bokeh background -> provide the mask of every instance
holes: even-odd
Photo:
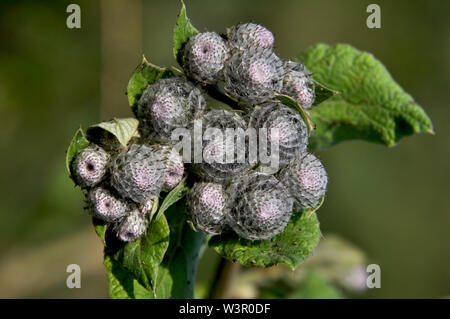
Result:
[[[163,66],[176,65],[172,55],[172,31],[180,6],[179,1],[116,0],[24,1],[2,0],[0,4],[0,215],[0,298],[108,298],[107,280],[102,261],[102,248],[83,209],[82,195],[67,176],[65,168],[65,151],[75,130],[109,118],[131,116],[125,93],[128,79],[144,53],[151,63]],[[343,291],[347,297],[374,298],[438,298],[450,295],[450,207],[448,198],[450,193],[450,109],[449,105],[450,63],[450,1],[375,1],[381,7],[382,29],[368,29],[366,7],[374,1],[346,0],[208,1],[186,0],[188,15],[199,30],[224,31],[226,27],[240,22],[253,21],[266,25],[276,36],[276,51],[283,58],[294,58],[304,49],[318,42],[333,43],[343,42],[372,53],[385,64],[393,76],[424,108],[433,121],[437,135],[420,135],[404,138],[395,149],[354,140],[318,153],[329,173],[329,188],[327,198],[319,213],[324,239],[319,250],[308,264],[321,256],[357,260],[360,272],[352,277],[361,283],[365,265],[375,263],[381,266],[381,288],[362,291]],[[296,283],[295,274],[279,266],[266,270],[224,266],[231,268],[231,281],[226,297],[286,297],[286,282]],[[206,250],[200,262],[197,296],[205,296],[220,260],[214,252]],[[66,288],[66,265],[79,264],[82,270],[82,289]],[[73,2],[81,6],[81,29],[68,29],[66,7]],[[331,281],[336,274],[329,275],[313,267],[317,272],[299,276],[317,282],[317,273]],[[303,297],[302,293],[290,293],[289,297]],[[274,282],[260,285],[270,277]]]

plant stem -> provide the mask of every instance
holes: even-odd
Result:
[[[230,298],[231,290],[233,283],[234,279],[240,271],[240,263],[234,263],[223,258],[222,257],[217,267],[216,274],[211,285],[209,293],[207,298],[214,299],[219,299]]]

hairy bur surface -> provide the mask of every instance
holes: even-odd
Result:
[[[219,129],[222,135],[218,137],[212,134],[211,139],[207,141],[202,141],[203,149],[203,159],[202,163],[195,164],[198,170],[202,172],[205,180],[225,183],[230,180],[233,176],[242,172],[249,168],[246,152],[247,148],[245,140],[239,141],[237,137],[233,136],[229,143],[227,143],[227,130],[237,132],[238,129],[244,132],[247,128],[246,122],[241,116],[236,113],[224,110],[212,110],[203,116],[203,132],[205,136],[209,128]],[[227,161],[227,154],[233,154],[231,163]],[[199,141],[193,141],[199,145]]]
[[[160,79],[147,87],[139,100],[136,111],[136,114],[139,121],[139,129],[142,137],[151,138],[158,141],[170,142],[172,132],[177,128],[189,128],[192,126],[194,119],[202,115],[206,108],[206,102],[200,90],[193,85],[192,83],[181,77],[174,77],[176,78]]]
[[[100,147],[94,144],[91,144],[78,153],[72,163],[71,167],[72,175],[76,184],[83,188],[93,187],[103,180],[103,176],[104,177],[107,170],[107,166],[110,159],[110,155],[104,150]]]
[[[294,199],[294,210],[300,210],[316,207],[326,192],[328,178],[324,167],[320,161],[313,154],[305,152],[302,156],[293,161],[280,172],[279,179],[289,190]]]
[[[128,204],[123,200],[113,195],[108,189],[101,187],[97,187],[91,189],[88,194],[88,202],[89,212],[95,217],[107,222],[113,222],[123,217],[127,214]]]
[[[261,25],[253,23],[244,23],[231,27],[228,31],[228,40],[231,46],[239,49],[244,50],[249,47],[253,46],[262,48],[266,49],[273,48],[274,44],[274,37],[271,31],[265,27]]]
[[[200,82],[208,84],[214,84],[222,77],[222,73],[225,63],[229,57],[229,48],[220,35],[214,32],[206,32],[202,33],[198,33],[190,38],[185,47],[183,53],[183,61],[182,66],[188,76]]]
[[[116,230],[116,234],[119,239],[125,242],[130,242],[134,241],[140,237],[144,234],[148,226],[148,220],[145,215],[139,209],[135,207],[135,208],[131,210],[125,218],[117,225]]]
[[[292,214],[293,200],[285,186],[278,181],[274,176],[253,172],[247,175],[240,176],[233,180],[231,184],[226,191],[228,196],[227,205],[229,212],[227,215],[227,223],[240,237],[251,240],[263,240],[270,239],[283,231],[289,221]]]
[[[249,126],[259,130],[262,128],[266,129],[268,145],[268,150],[271,150],[271,143],[278,142],[279,146],[279,161],[280,165],[285,165],[295,158],[299,156],[306,150],[308,143],[308,131],[306,125],[300,115],[295,111],[279,102],[268,102],[255,107],[250,114]]]
[[[274,97],[274,92],[280,92],[282,88],[282,77],[284,73],[284,68],[282,60],[270,49],[264,49],[256,47],[250,47],[244,51],[238,50],[234,51],[224,70],[225,85],[224,90],[239,101],[250,105],[264,102]]]
[[[315,99],[315,86],[310,73],[306,69],[303,64],[290,61],[285,62],[285,68],[286,72],[283,78],[283,88],[281,93],[285,94],[295,99],[300,106],[305,109],[310,109]]]
[[[163,191],[169,191],[173,189],[182,179],[184,175],[184,165],[182,156],[171,146],[167,145],[163,145],[152,145],[152,148],[157,155],[163,160],[165,168],[164,178],[164,182],[162,188]]]
[[[128,198],[138,203],[143,204],[159,196],[164,183],[165,170],[165,166],[162,158],[149,146],[141,144],[132,144],[128,150],[124,151],[117,156],[113,163],[111,171],[111,184],[123,197]]]
[[[216,235],[221,233],[225,226],[225,218],[226,212],[225,208],[226,198],[222,185],[214,183],[196,183],[190,190],[187,195],[187,214],[193,225],[196,229],[211,235]]]

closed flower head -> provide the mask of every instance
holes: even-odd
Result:
[[[169,191],[173,189],[181,181],[185,173],[183,159],[179,152],[176,151],[172,146],[159,144],[160,145],[152,145],[151,147],[156,154],[163,160],[165,170],[164,177],[164,183],[162,189],[164,191]]]
[[[269,147],[273,143],[278,143],[279,153],[279,163],[284,166],[292,160],[297,157],[306,150],[308,143],[308,131],[306,125],[300,115],[295,111],[279,102],[268,102],[257,106],[253,109],[250,115],[249,126],[259,130],[260,134],[263,134],[262,127],[266,130],[268,145]]]
[[[293,161],[280,172],[279,177],[280,181],[287,187],[294,198],[294,208],[297,210],[301,210],[307,208],[312,208],[318,205],[321,199],[325,196],[328,178],[324,167],[320,161],[312,154],[306,152]]]
[[[184,49],[182,66],[188,76],[200,82],[208,84],[215,84],[222,76],[222,70],[229,56],[229,49],[226,43],[219,34],[212,32],[206,32],[202,33],[198,33],[190,38]]]
[[[117,225],[116,230],[117,237],[122,241],[127,242],[132,242],[144,235],[146,230],[148,226],[148,220],[144,214],[137,208],[133,208],[128,214],[121,222]]]
[[[190,220],[195,228],[210,235],[216,235],[221,233],[225,226],[225,204],[226,200],[222,185],[214,183],[197,183],[189,190],[187,197],[187,213]]]
[[[88,205],[90,213],[95,217],[107,222],[112,222],[124,217],[127,213],[128,206],[126,202],[118,197],[114,196],[108,189],[101,187],[97,187],[90,190],[88,194]]]
[[[282,77],[284,73],[283,61],[271,50],[251,47],[244,51],[236,50],[234,51],[224,70],[225,84],[225,91],[233,97],[242,102],[250,105],[264,102],[274,97],[274,93],[280,91],[282,87]]]
[[[94,144],[90,145],[78,153],[72,163],[71,168],[72,175],[76,184],[83,188],[91,187],[97,185],[101,181],[102,181],[107,169],[107,167],[110,157],[110,155],[100,147]]]
[[[228,201],[227,207],[229,211],[227,215],[227,220],[228,224],[240,237],[251,240],[264,240],[272,238],[283,231],[290,219],[292,213],[293,201],[291,196],[285,186],[280,183],[274,176],[252,172],[250,174],[236,177],[227,189]]]
[[[192,126],[194,119],[202,115],[206,108],[206,102],[200,90],[191,83],[185,79],[180,77],[173,77],[175,78],[160,79],[146,88],[138,103],[136,114],[139,121],[139,129],[142,137],[151,138],[157,141],[166,142],[170,142],[172,132],[177,128],[189,128]]]
[[[143,204],[150,200],[158,197],[164,183],[165,167],[163,160],[152,148],[144,144],[132,144],[128,150],[124,151],[117,156],[112,166],[112,176],[111,181],[112,185],[123,197],[131,199],[137,203]]]
[[[231,27],[228,31],[228,38],[231,46],[236,48],[243,49],[254,46],[267,49],[274,47],[274,37],[272,32],[265,27],[261,25],[253,23],[244,23]]]
[[[247,145],[245,139],[240,139],[241,133],[247,129],[246,121],[242,117],[236,113],[224,110],[213,110],[204,115],[203,121],[204,137],[208,136],[208,140],[203,142],[203,162],[195,164],[196,168],[203,173],[204,179],[208,181],[223,182],[229,181],[233,176],[242,172],[249,168],[247,152]],[[216,135],[214,130],[220,134]]]
[[[310,109],[312,106],[315,99],[315,86],[310,74],[306,69],[303,64],[290,61],[285,63],[286,73],[283,78],[283,88],[281,93],[285,94],[295,99],[300,106],[305,109]]]

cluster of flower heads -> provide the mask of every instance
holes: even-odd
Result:
[[[242,174],[236,175],[230,182],[226,183],[203,181],[197,182],[189,191],[187,197],[187,215],[196,229],[210,235],[217,235],[231,229],[240,237],[249,240],[263,240],[270,239],[283,231],[294,212],[317,206],[325,194],[327,182],[327,174],[321,162],[312,154],[305,152],[298,158],[294,160],[283,168],[276,174],[269,174],[254,170],[250,170]]]
[[[303,64],[291,61],[284,61],[277,56],[273,50],[274,46],[274,37],[271,31],[260,25],[252,23],[245,23],[229,28],[226,35],[222,36],[214,32],[199,33],[191,37],[185,46],[182,57],[183,68],[187,76],[203,84],[216,84],[223,81],[225,92],[238,101],[248,105],[258,104],[273,98],[275,93],[285,94],[292,97],[305,109],[309,109],[315,100],[314,85],[310,74]]]
[[[78,152],[71,164],[71,174],[75,183],[85,190],[88,211],[95,217],[113,225],[113,229],[119,239],[126,242],[134,241],[145,233],[149,222],[149,218],[156,199],[162,191],[170,191],[180,182],[184,174],[184,166],[182,158],[179,153],[174,151],[171,146],[158,144],[154,145],[143,143],[139,141],[134,141],[126,148],[120,147],[111,149],[92,143],[87,147]]]
[[[303,64],[280,59],[274,52],[274,36],[266,27],[252,23],[244,23],[228,29],[226,35],[220,35],[214,32],[200,33],[190,38],[182,53],[183,70],[188,77],[203,85],[213,85],[224,90],[226,94],[246,106],[244,116],[228,111],[211,111],[203,116],[203,128],[214,127],[224,130],[228,128],[255,128],[260,137],[264,127],[268,150],[272,143],[277,141],[280,170],[270,173],[266,170],[260,170],[262,162],[238,161],[239,148],[249,148],[248,144],[240,144],[235,140],[234,149],[229,150],[225,141],[209,141],[203,148],[205,154],[217,152],[224,155],[226,150],[235,155],[235,163],[201,163],[194,166],[203,174],[202,179],[189,191],[187,199],[187,210],[189,218],[197,229],[211,235],[219,234],[230,228],[241,237],[250,240],[260,240],[269,239],[283,231],[293,212],[317,206],[326,193],[327,175],[322,163],[313,155],[307,152],[308,138],[308,129],[302,118],[297,112],[274,99],[276,93],[289,95],[304,109],[311,108],[315,98],[313,81],[310,74]]]
[[[140,98],[134,111],[139,123],[140,139],[125,148],[106,150],[99,145],[92,144],[77,154],[71,166],[73,180],[87,192],[88,207],[92,215],[114,225],[117,236],[124,241],[132,241],[144,234],[149,222],[148,217],[160,193],[170,191],[181,181],[188,166],[196,175],[194,183],[187,195],[186,213],[195,229],[213,236],[231,230],[241,237],[250,240],[267,240],[283,231],[294,211],[316,207],[326,193],[327,175],[322,163],[313,155],[307,152],[308,128],[299,113],[275,99],[276,93],[288,95],[294,99],[305,109],[311,108],[314,100],[314,85],[310,75],[301,63],[281,60],[274,52],[274,35],[266,28],[251,22],[231,27],[224,36],[213,32],[199,33],[191,37],[182,49],[180,62],[186,76],[161,79],[147,86]],[[253,145],[248,137],[232,136],[231,144],[226,138],[228,129],[247,131],[250,127],[258,134],[257,147],[277,145],[279,165],[276,170],[267,170],[267,164],[248,156]],[[242,110],[209,109],[201,89],[205,86],[213,86],[245,106]],[[192,156],[187,163],[173,145],[180,141],[172,136],[177,128],[191,133]],[[222,138],[206,139],[195,134],[195,123],[200,119],[202,133],[210,128],[220,131]],[[201,145],[202,160],[197,162],[194,157],[195,149]]]

